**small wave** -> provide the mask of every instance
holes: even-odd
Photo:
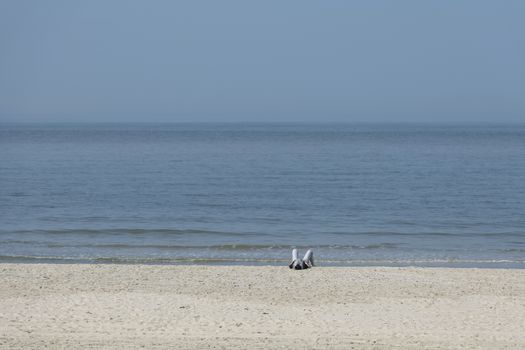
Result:
[[[14,197],[27,197],[31,196],[30,194],[22,192],[10,192],[12,193],[8,193],[7,196]]]
[[[268,258],[199,258],[191,257],[169,258],[140,258],[118,257],[78,257],[44,256],[4,255],[0,255],[0,262],[25,263],[90,263],[113,264],[125,264],[178,265],[241,265],[246,266],[257,265],[269,265],[276,266],[287,265],[290,259]],[[525,260],[493,259],[340,259],[316,259],[317,265],[322,266],[359,267],[375,266],[379,267],[383,266],[388,267],[462,267],[495,268],[501,267],[525,269]]]
[[[45,229],[23,230],[0,230],[0,234],[15,234],[70,235],[134,235],[138,236],[143,235],[191,235],[195,236],[200,235],[233,236],[237,237],[250,236],[282,236],[284,232],[242,231],[225,231],[201,229],[152,228],[114,228],[98,229],[71,228],[67,229]],[[441,232],[437,231],[429,232],[378,231],[321,231],[317,235],[338,236],[349,236],[347,237],[360,236],[394,237],[398,236],[411,237],[514,237],[525,238],[525,232],[517,231],[485,232]],[[525,244],[522,240],[518,242],[513,241],[514,244]]]
[[[369,231],[355,232],[335,231],[330,232],[324,232],[329,235],[342,236],[386,236],[384,237],[393,236],[416,237],[420,238],[423,237],[518,237],[522,238],[525,237],[525,232],[510,231],[506,232],[436,232],[438,231],[430,232],[412,232],[390,231]]]
[[[5,240],[0,242],[4,244],[38,245],[50,248],[83,248],[106,249],[147,249],[170,250],[203,249],[225,251],[245,251],[268,250],[286,250],[295,248],[300,249],[320,249],[343,250],[368,250],[395,249],[399,248],[400,244],[388,243],[381,243],[365,245],[317,245],[313,244],[309,245],[273,244],[228,244],[206,245],[185,245],[163,244],[138,244],[116,243],[82,243],[68,244],[57,242],[52,242],[25,240]]]
[[[166,235],[212,235],[235,236],[260,236],[265,235],[264,233],[254,232],[242,232],[205,230],[197,229],[173,229],[169,228],[161,229],[115,228],[109,229],[55,229],[19,230],[14,230],[10,231],[4,230],[0,231],[0,233],[25,234],[64,235],[146,235],[157,234]]]
[[[257,258],[259,259],[241,258],[188,258],[184,257],[180,258],[115,258],[110,257],[106,258],[98,258],[92,259],[96,262],[107,263],[120,263],[143,264],[178,264],[176,263],[185,264],[193,264],[197,265],[201,264],[205,265],[210,264],[228,265],[233,264],[239,264],[246,265],[266,263],[272,264],[283,263],[287,263],[289,259],[265,259]]]
[[[97,263],[120,264],[191,264],[200,265],[213,264],[224,265],[237,264],[246,265],[266,263],[271,264],[278,264],[288,262],[288,259],[234,258],[196,258],[192,257],[170,258],[139,258],[117,257],[75,257],[53,256],[37,256],[15,255],[0,255],[0,262],[27,263]]]
[[[525,249],[523,248],[504,248],[502,249],[496,249],[496,251],[507,253],[525,253]]]

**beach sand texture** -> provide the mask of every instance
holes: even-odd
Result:
[[[320,267],[302,271],[292,271],[286,267],[126,265],[66,264],[0,264],[0,348],[5,349],[87,349],[169,349],[291,349],[521,349],[525,349],[525,270],[513,269],[375,268],[336,268]]]

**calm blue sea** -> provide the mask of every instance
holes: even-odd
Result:
[[[203,263],[236,264],[287,264],[292,247],[313,248],[319,265],[383,265],[525,267],[525,125],[300,124],[0,124],[0,261]]]

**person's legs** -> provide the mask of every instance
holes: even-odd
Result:
[[[297,249],[293,249],[292,252],[292,261],[294,261],[298,260],[298,254]]]
[[[290,269],[301,269],[303,264],[301,260],[298,257],[297,249],[293,249],[292,252],[292,261],[289,266]]]
[[[313,252],[310,248],[306,253],[303,259],[303,261],[307,266],[308,267],[313,267],[314,265],[314,261]]]

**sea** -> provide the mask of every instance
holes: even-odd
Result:
[[[301,253],[311,248],[318,266],[420,266],[525,268],[525,124],[409,124],[239,123],[110,123],[62,124],[0,123],[0,262],[195,264],[288,265],[293,247]]]

